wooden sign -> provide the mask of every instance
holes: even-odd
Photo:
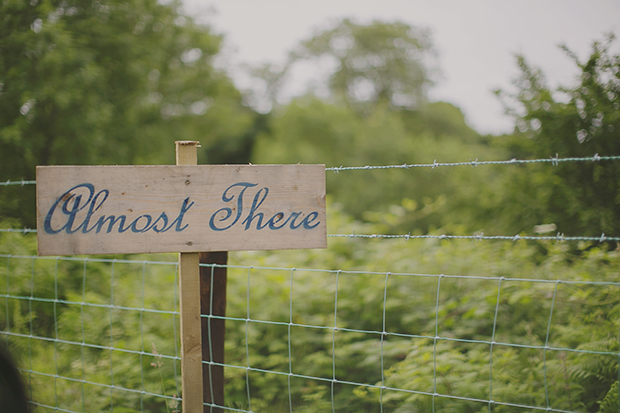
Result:
[[[325,165],[200,165],[196,166],[47,166],[37,167],[37,226],[39,255],[57,255],[221,251],[313,248],[326,248],[325,181]]]

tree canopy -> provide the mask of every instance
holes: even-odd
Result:
[[[63,164],[120,164],[171,163],[173,159],[172,143],[176,140],[200,140],[206,150],[217,145],[220,156],[249,158],[247,132],[253,126],[255,114],[241,104],[241,95],[224,72],[213,67],[213,59],[220,49],[221,37],[179,12],[179,3],[163,4],[155,0],[109,0],[97,2],[69,0],[36,2],[8,1],[0,3],[0,176],[4,179],[34,179],[34,165]],[[0,212],[11,216],[34,217],[33,203],[33,198],[9,205],[0,203]]]
[[[614,37],[610,36],[603,42],[594,42],[591,54],[583,62],[565,46],[566,52],[581,71],[575,85],[561,87],[554,91],[549,88],[541,71],[529,65],[524,57],[518,57],[518,63],[521,73],[516,82],[517,93],[511,96],[505,93],[499,93],[506,98],[514,98],[510,111],[516,118],[515,134],[500,143],[510,151],[510,156],[519,158],[580,157],[591,157],[593,162],[561,163],[554,167],[542,166],[519,169],[506,178],[511,183],[505,187],[503,204],[507,223],[514,229],[517,222],[522,226],[554,223],[560,232],[568,234],[586,234],[590,236],[620,232],[620,166],[617,162],[597,161],[596,156],[620,155],[620,57],[609,52]]]
[[[566,235],[619,234],[620,167],[594,156],[620,155],[620,58],[609,53],[610,41],[595,44],[586,62],[573,57],[581,72],[577,84],[551,91],[541,72],[519,58],[520,76],[512,105],[517,127],[511,136],[482,136],[468,126],[460,109],[446,102],[424,102],[432,73],[424,58],[432,52],[427,34],[404,24],[376,22],[364,25],[345,20],[301,44],[293,59],[327,56],[337,62],[330,83],[333,97],[325,100],[310,93],[260,116],[243,106],[241,93],[212,61],[219,51],[221,38],[178,11],[178,3],[162,4],[154,0],[3,1],[0,12],[0,179],[33,179],[35,164],[172,163],[172,140],[200,139],[208,162],[324,163],[328,166],[383,165],[520,158],[591,157],[591,162],[492,167],[419,168],[327,173],[329,232],[339,234],[415,233],[430,234],[483,232],[490,235],[528,231],[535,225],[554,223]],[[226,409],[261,411],[456,411],[514,411],[514,407],[618,413],[618,282],[620,252],[604,244],[562,244],[539,242],[479,242],[433,239],[392,240],[333,237],[327,250],[250,251],[230,256],[226,357],[226,373]],[[145,255],[132,260],[35,260],[36,240],[31,234],[0,232],[0,277],[6,304],[0,305],[0,331],[10,332],[14,350],[28,359],[32,384],[34,401],[63,410],[98,411],[106,410],[168,412],[179,405],[165,403],[178,387],[176,328],[176,264],[149,263]],[[30,226],[34,221],[34,193],[24,196],[32,187],[0,187],[0,220],[5,228],[11,216]],[[264,65],[262,72],[273,96],[286,73]],[[153,354],[145,353],[145,341],[152,344]]]
[[[426,31],[401,22],[387,22],[375,21],[369,24],[359,24],[345,18],[332,28],[319,32],[309,40],[303,41],[292,54],[292,60],[327,57],[336,63],[336,68],[329,78],[329,86],[333,94],[344,99],[358,109],[367,109],[380,103],[387,103],[393,107],[416,107],[425,101],[427,89],[432,83],[432,72],[427,61],[432,52],[430,37]]]

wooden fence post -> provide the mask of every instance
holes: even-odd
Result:
[[[179,289],[180,319],[182,386],[182,407],[184,413],[195,413],[203,411],[202,360],[201,337],[199,258],[199,253],[179,253]],[[176,141],[176,165],[197,165],[197,152],[198,142],[192,141]]]
[[[201,311],[202,315],[210,315],[220,317],[225,317],[226,303],[227,267],[200,267],[200,291]],[[224,364],[225,319],[218,318],[206,318],[202,319],[202,360]],[[203,372],[204,402],[224,406],[224,366],[212,365],[204,365]],[[200,252],[200,264],[208,264],[227,265],[228,252]],[[205,413],[222,413],[222,409],[218,408],[209,409],[205,406]]]

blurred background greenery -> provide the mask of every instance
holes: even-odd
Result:
[[[620,155],[620,58],[609,51],[614,36],[601,34],[586,57],[565,52],[581,74],[573,83],[550,90],[543,73],[520,56],[514,60],[521,73],[515,84],[516,93],[496,92],[516,121],[513,133],[500,136],[482,135],[468,126],[460,109],[449,103],[429,100],[428,91],[438,79],[425,57],[433,53],[432,34],[399,21],[375,21],[364,25],[345,18],[297,45],[284,68],[266,65],[252,69],[272,94],[272,109],[262,114],[249,107],[223,67],[215,65],[223,38],[181,11],[179,2],[163,3],[152,0],[32,1],[4,0],[0,2],[0,180],[35,179],[35,165],[126,164],[172,164],[174,140],[201,141],[200,163],[321,163],[331,167],[460,161]],[[327,175],[329,233],[438,234],[562,234],[574,236],[620,235],[620,162],[599,161],[574,163],[345,172]],[[618,255],[615,244],[480,244],[424,242],[370,242],[334,240],[326,252],[237,253],[232,260],[245,265],[401,272],[419,272],[545,279],[618,281]],[[589,286],[565,291],[565,305],[555,316],[557,347],[618,350],[618,288]],[[617,357],[585,357],[560,351],[554,355],[549,380],[558,384],[556,409],[584,411],[617,411]],[[469,281],[447,288],[439,310],[448,336],[488,338],[497,299],[497,282]],[[504,342],[545,342],[544,328],[551,303],[547,284],[523,283],[505,291]],[[411,334],[434,334],[435,306],[411,306],[411,302],[433,301],[437,281],[402,278],[390,285],[387,316],[390,328]],[[505,402],[538,406],[545,397],[541,381],[541,353],[508,349],[498,350],[497,390]],[[478,350],[461,343],[447,342],[439,346],[446,367],[442,393],[488,399],[488,346]],[[434,375],[425,355],[433,349],[432,341],[390,338],[385,346],[389,361],[383,371],[388,386],[413,389]],[[349,299],[341,302],[339,323],[358,329],[380,331],[380,313],[363,310],[383,304],[383,278],[365,274],[340,285]],[[339,375],[355,382],[375,384],[383,377],[374,357],[380,338],[366,334],[344,334],[337,350]],[[300,61],[323,57],[336,61],[327,94],[306,93],[283,105],[274,98],[288,73]],[[299,317],[333,326],[333,275],[300,277]],[[299,373],[331,378],[331,333],[303,331],[296,335],[295,365],[301,365]],[[3,228],[35,227],[36,218],[34,186],[0,186],[0,222]],[[287,337],[274,327],[252,325],[252,347],[262,368],[288,370],[288,359],[274,355],[288,346]],[[252,289],[252,307],[267,319],[288,318],[286,279],[275,278]],[[257,377],[252,382],[253,411],[265,411],[272,405],[287,411],[286,380]],[[63,307],[58,314],[22,306],[11,309],[8,300],[0,323],[26,327],[33,310],[43,329],[55,321],[76,318],[76,307]],[[293,389],[297,411],[320,411],[331,404],[329,386],[301,381]],[[337,388],[338,411],[374,411],[379,396],[370,389],[342,385]],[[245,326],[228,322],[227,350],[232,364],[245,365]],[[421,395],[393,394],[384,398],[393,411],[427,411],[431,400]],[[1,254],[34,254],[36,249],[29,235],[0,234]],[[228,404],[248,409],[243,374],[227,368]],[[230,313],[244,310],[244,278],[231,275]],[[82,294],[81,274],[69,269],[63,277],[76,278],[59,292],[64,298]],[[486,404],[443,402],[450,411],[487,411]],[[157,331],[157,321],[152,322],[154,342],[171,352],[170,331]],[[22,279],[9,293],[30,296],[30,280]],[[92,277],[106,283],[110,268],[93,264]],[[142,371],[126,361],[124,378],[138,380]],[[51,350],[43,345],[31,355],[43,365]],[[88,354],[94,372],[108,354]],[[274,305],[273,295],[278,289],[285,297],[283,306]],[[19,272],[7,261],[2,278]],[[175,381],[170,367],[161,383]],[[138,339],[119,326],[128,341]],[[140,410],[133,401],[125,408]],[[102,303],[111,298],[100,291]],[[106,334],[104,324],[96,334]]]

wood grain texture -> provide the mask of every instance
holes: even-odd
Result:
[[[37,218],[39,255],[55,255],[181,252],[316,248],[326,248],[325,183],[325,165],[222,165],[172,166],[51,166],[37,167]]]
[[[200,147],[199,142],[195,141],[176,141],[175,143],[176,165],[197,165],[197,148]]]
[[[199,253],[180,253],[179,258],[180,321],[181,351],[182,397],[183,413],[203,412],[202,358],[200,296],[199,265]]]
[[[202,342],[200,300],[200,280],[199,253],[179,253],[179,275],[181,358],[182,380],[182,405],[184,413],[203,412],[202,359]],[[176,159],[177,165],[195,165],[197,161],[197,150],[198,142],[184,141],[177,141],[176,146]]]

